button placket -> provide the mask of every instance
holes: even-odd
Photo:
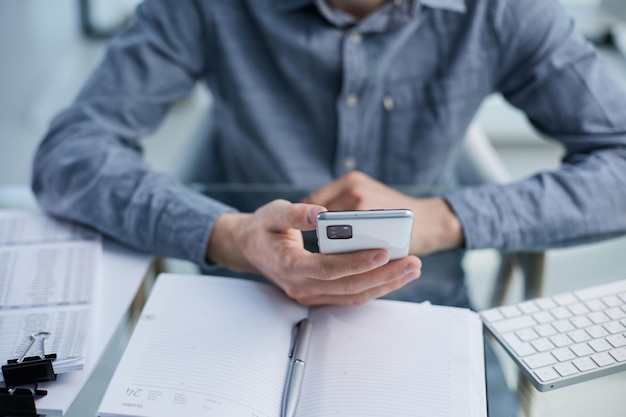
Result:
[[[358,103],[359,100],[357,95],[353,93],[352,94],[348,94],[345,101],[347,106],[350,108],[351,108],[355,107]]]
[[[345,172],[349,172],[354,170],[356,167],[356,159],[353,157],[349,156],[344,159],[343,164],[343,168]]]
[[[383,106],[385,110],[389,111],[393,110],[394,106],[394,102],[393,97],[389,95],[385,95],[383,98]]]
[[[351,33],[350,38],[351,42],[356,45],[361,44],[363,38],[362,34],[358,31],[355,31]]]
[[[337,106],[338,118],[337,147],[335,169],[338,175],[354,170],[357,166],[358,154],[358,143],[363,134],[361,118],[363,114],[361,103],[364,86],[367,74],[367,66],[363,33],[357,30],[345,33],[342,52],[343,66],[343,83],[342,90],[338,98],[340,101]]]

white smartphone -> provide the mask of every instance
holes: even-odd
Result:
[[[320,252],[325,254],[352,252],[360,250],[380,248],[386,249],[391,260],[408,256],[414,217],[412,211],[405,209],[393,209],[388,210],[338,211],[329,211],[320,213],[317,217],[317,239]]]

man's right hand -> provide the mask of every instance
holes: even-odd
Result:
[[[355,305],[377,298],[397,289],[420,276],[421,262],[416,256],[408,256],[390,262],[385,249],[375,249],[343,254],[328,255],[310,252],[304,249],[302,231],[315,230],[317,213],[327,210],[323,207],[309,204],[293,204],[283,200],[276,200],[260,208],[255,213],[225,213],[218,218],[208,243],[206,256],[209,261],[217,263],[236,271],[261,274],[283,289],[287,295],[304,305],[334,304]]]

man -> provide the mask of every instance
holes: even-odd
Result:
[[[243,273],[261,274],[303,304],[357,304],[383,295],[392,298],[469,306],[460,264],[463,249],[533,250],[575,244],[624,234],[626,225],[626,94],[610,75],[594,51],[578,35],[556,0],[239,0],[149,0],[139,7],[133,23],[111,43],[106,56],[73,105],[56,118],[37,152],[32,186],[45,210],[91,225],[115,238],[157,254],[191,259],[206,268],[215,263]],[[451,186],[458,182],[453,169],[461,140],[482,99],[496,90],[523,110],[538,129],[563,143],[566,151],[562,167],[510,185],[490,185],[451,192],[442,198],[415,198],[395,191],[389,185]],[[252,213],[240,213],[216,200],[196,194],[173,179],[150,169],[141,158],[140,138],[156,127],[172,102],[188,93],[197,80],[205,80],[214,97],[212,143],[204,156],[208,181],[245,183],[287,183],[316,190],[300,204],[274,201]],[[301,231],[313,230],[315,214],[324,209],[411,208],[416,218],[410,256],[389,263],[384,250],[325,256],[304,250]],[[511,405],[491,403],[491,414],[513,415]],[[490,403],[498,383],[489,376]],[[427,255],[420,280],[421,261],[413,255]]]

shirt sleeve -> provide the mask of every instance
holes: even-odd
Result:
[[[493,11],[493,28],[500,41],[499,78],[498,88],[509,102],[526,113],[529,120],[539,131],[561,143],[565,150],[561,168],[552,172],[541,172],[527,179],[507,185],[492,185],[464,190],[446,197],[462,224],[468,249],[489,247],[507,250],[535,250],[579,244],[626,234],[626,92],[621,84],[613,78],[597,52],[578,35],[573,24],[556,0],[497,1]]]
[[[231,208],[191,191],[172,177],[152,170],[143,159],[140,139],[156,128],[173,102],[188,93],[205,70],[204,31],[201,21],[201,12],[193,0],[148,1],[140,5],[130,26],[111,41],[106,55],[73,104],[54,119],[35,156],[33,172],[32,187],[42,207],[50,213],[86,224],[113,238],[150,253],[181,258],[204,264],[206,245],[214,223],[218,216]]]

